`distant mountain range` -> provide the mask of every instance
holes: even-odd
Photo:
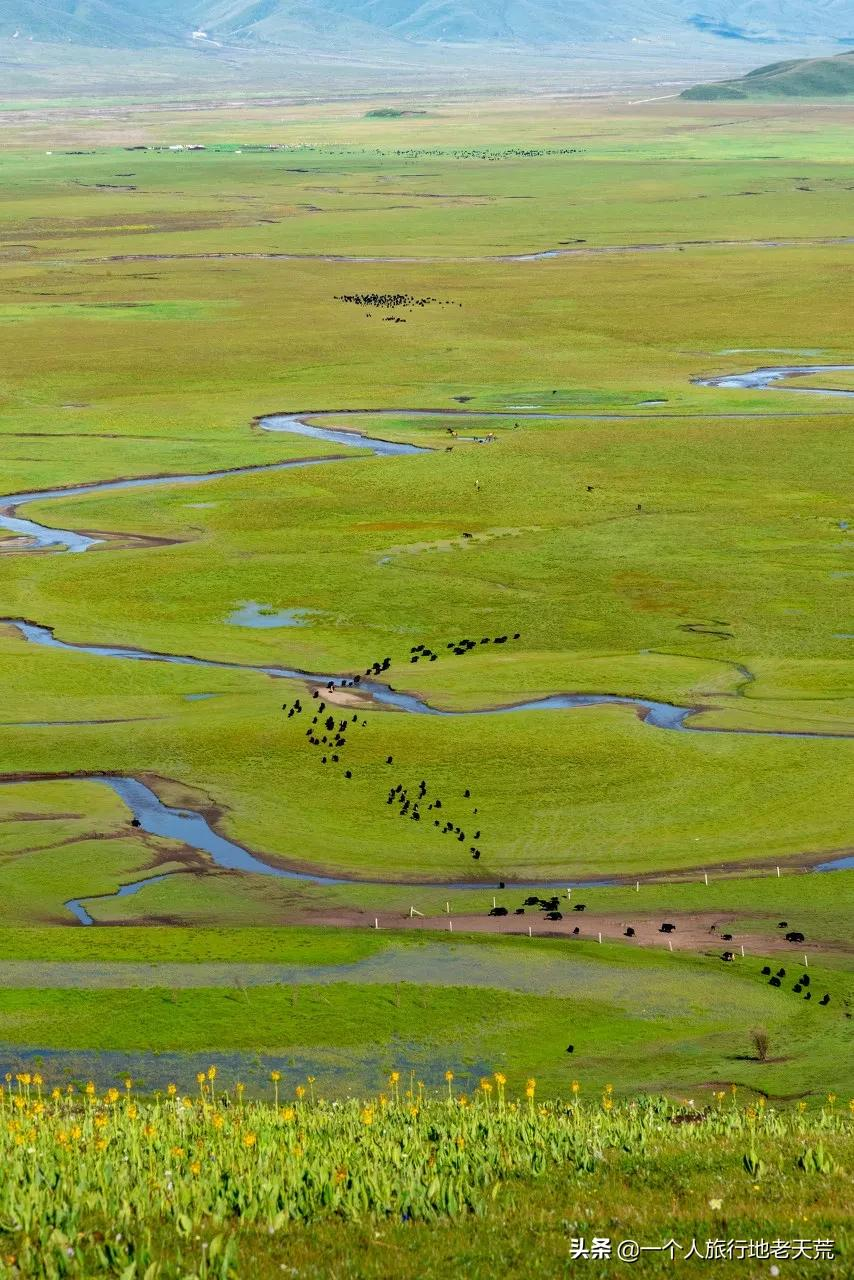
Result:
[[[498,44],[549,48],[640,41],[683,41],[797,45],[804,42],[849,43],[854,39],[854,0],[0,0],[0,38],[48,43],[67,42],[95,47],[141,48],[156,46],[306,46],[323,40],[339,46],[379,39],[384,43]]]
[[[696,86],[683,92],[681,96],[686,99],[700,101],[733,101],[772,97],[803,98],[822,98],[854,95],[854,52],[848,52],[831,58],[790,60],[763,66],[739,78]]]
[[[777,59],[824,58],[854,45],[854,0],[0,0],[0,72],[6,97],[164,95],[258,91],[301,96],[399,91],[468,91],[487,88],[609,93],[625,87],[662,95],[698,80],[739,76],[761,60],[761,49]]]

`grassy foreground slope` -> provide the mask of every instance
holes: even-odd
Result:
[[[149,1275],[162,1277],[259,1275],[436,1276],[462,1264],[466,1275],[566,1275],[570,1256],[593,1275],[610,1275],[628,1245],[635,1275],[671,1275],[675,1257],[688,1275],[732,1275],[733,1258],[711,1244],[737,1227],[746,1259],[749,1237],[770,1241],[763,1256],[783,1259],[789,1275],[844,1276],[850,1237],[844,1210],[851,1183],[840,1162],[850,1157],[850,1118],[836,1108],[832,1093],[819,1112],[779,1115],[771,1107],[741,1106],[723,1090],[700,1112],[693,1100],[674,1105],[652,1096],[617,1105],[608,1086],[597,1100],[568,1091],[566,1101],[542,1105],[531,1077],[521,1097],[501,1072],[484,1077],[473,1094],[455,1095],[451,1076],[444,1097],[392,1072],[384,1094],[329,1106],[310,1084],[281,1107],[278,1078],[272,1080],[277,1104],[246,1102],[240,1093],[225,1094],[214,1070],[200,1073],[199,1096],[139,1102],[128,1088],[79,1100],[60,1091],[46,1104],[37,1097],[28,1074],[16,1097],[18,1117],[1,1132],[5,1173],[0,1201],[6,1218],[4,1272],[13,1276]],[[17,1141],[26,1123],[30,1150]]]

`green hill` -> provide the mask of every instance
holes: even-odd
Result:
[[[757,69],[738,79],[695,86],[683,92],[681,98],[697,101],[743,100],[768,97],[821,98],[854,95],[854,52],[848,52],[831,58],[805,59],[774,63]]]

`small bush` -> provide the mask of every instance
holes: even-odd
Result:
[[[751,1038],[757,1060],[763,1063],[767,1061],[770,1048],[770,1038],[767,1031],[763,1029],[756,1029],[751,1032]]]

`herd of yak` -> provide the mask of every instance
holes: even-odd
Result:
[[[395,808],[398,818],[418,823],[464,846],[474,861],[480,861],[482,832],[479,828],[468,833],[462,823],[474,828],[479,810],[474,804],[470,787],[465,787],[460,798],[467,803],[468,817],[450,817],[443,798],[433,793],[426,779],[422,778],[414,785],[399,780],[389,785],[385,806]],[[312,712],[310,724],[304,733],[309,746],[321,752],[320,762],[323,766],[340,765],[348,734],[360,721],[358,712],[339,718],[327,706],[316,687],[312,693],[313,706],[304,707],[300,697],[282,707],[290,719]],[[525,915],[527,908],[537,908],[549,922],[557,922],[564,919],[558,895],[545,898],[532,894],[513,912],[517,916]],[[425,660],[433,662],[439,660],[439,651],[422,642],[410,648],[410,664]],[[444,645],[446,655],[464,656],[480,646],[475,640],[463,638]],[[393,663],[390,656],[372,662],[365,670],[365,677],[376,677],[389,671]],[[363,676],[357,675],[351,678],[327,682],[327,691],[331,693],[336,688],[359,688]],[[793,985],[792,991],[811,1001],[810,976],[804,973]],[[773,987],[780,988],[787,971],[782,968],[774,975],[766,965],[761,971]],[[480,645],[509,643],[509,635],[481,638]],[[790,929],[785,936],[788,942],[798,944],[804,941],[803,933]],[[489,912],[490,916],[505,917],[511,913],[507,907],[495,905]],[[676,924],[662,922],[659,932],[665,934],[675,933]],[[585,903],[574,903],[571,910],[579,914],[587,909]],[[734,961],[734,952],[725,950],[720,958],[726,962]],[[629,925],[624,931],[627,938],[635,938],[635,929]],[[830,1005],[830,996],[826,992],[818,1003],[823,1006]],[[343,771],[344,779],[353,780],[353,770],[348,768]],[[385,757],[386,768],[394,765],[393,755]],[[780,921],[777,928],[789,930],[788,921]],[[722,933],[721,941],[732,941],[732,934]],[[361,720],[361,729],[369,727],[366,719]],[[573,936],[580,935],[580,927],[574,927]],[[520,633],[513,633],[512,640],[520,640]]]
[[[480,861],[482,854],[480,844],[482,833],[477,822],[478,808],[473,802],[470,786],[463,789],[461,800],[467,802],[465,816],[449,816],[442,797],[432,792],[425,778],[412,785],[398,780],[388,786],[386,806],[395,808],[399,818],[418,823],[425,822],[425,827],[464,846],[474,861]],[[369,723],[356,712],[345,715],[335,714],[322,697],[319,688],[312,691],[312,705],[305,706],[299,697],[282,707],[290,720],[310,713],[310,722],[305,732],[307,745],[320,753],[320,764],[324,767],[341,765],[348,734],[358,726],[366,729]],[[479,645],[467,637],[445,643],[445,656],[464,656]],[[410,664],[421,660],[438,661],[440,653],[422,642],[410,648]],[[364,677],[375,677],[387,673],[393,664],[390,656],[371,662],[364,672]],[[353,678],[327,681],[327,693],[332,693],[336,687],[358,689],[364,678],[356,674]],[[480,645],[494,644],[503,646],[511,640],[510,634],[493,637],[483,637]],[[347,781],[353,780],[353,769],[345,768],[342,774]],[[386,767],[394,765],[393,755],[385,758]],[[522,638],[518,632],[511,637],[514,641]]]

